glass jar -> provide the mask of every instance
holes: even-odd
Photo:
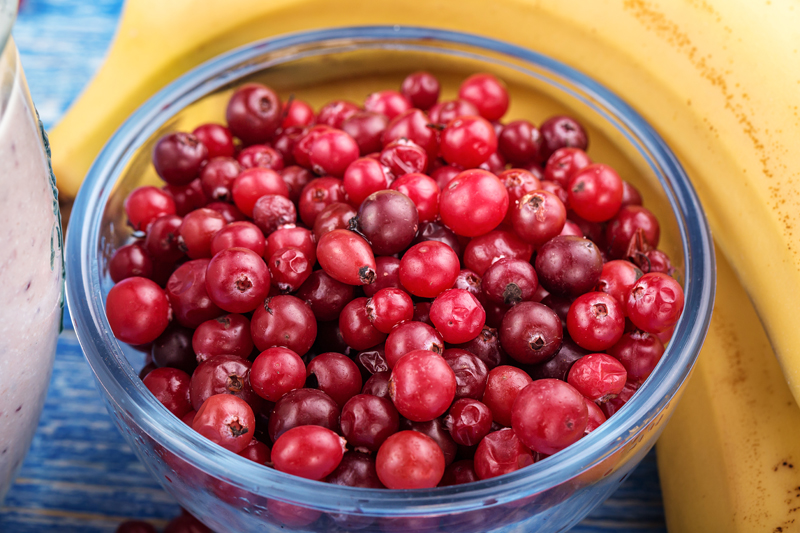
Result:
[[[62,289],[63,269],[61,224],[54,176],[51,169],[47,138],[30,97],[16,47],[10,33],[16,13],[17,0],[0,0],[0,142],[0,271],[0,502],[2,501],[26,454],[37,426],[50,379],[63,308]]]

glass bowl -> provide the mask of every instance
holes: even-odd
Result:
[[[475,532],[512,530],[546,532],[567,530],[612,493],[651,448],[676,405],[704,340],[711,314],[715,284],[714,255],[709,230],[698,199],[679,162],[652,127],[626,103],[582,73],[535,52],[488,38],[442,30],[396,26],[342,28],[293,34],[253,43],[203,64],[163,89],[130,117],[99,154],[75,202],[67,245],[68,299],[76,332],[112,416],[147,468],[182,505],[216,531],[418,531]],[[190,130],[204,121],[223,121],[226,99],[237,84],[257,80],[272,86],[286,99],[291,93],[317,106],[332,97],[361,101],[371,91],[398,86],[407,73],[422,69],[435,73],[443,83],[443,99],[455,97],[459,81],[477,71],[490,71],[506,82],[513,100],[506,119],[525,118],[537,123],[556,112],[576,116],[588,127],[592,159],[610,164],[642,191],[646,204],[662,221],[661,245],[683,273],[686,307],[660,364],[632,399],[604,425],[565,451],[514,473],[472,484],[426,490],[372,490],[335,486],[290,476],[246,460],[207,441],[169,413],[144,386],[136,374],[144,363],[144,354],[115,340],[105,316],[104,301],[112,283],[108,274],[109,256],[132,237],[121,204],[135,186],[159,183],[149,159],[153,142],[168,130]]]

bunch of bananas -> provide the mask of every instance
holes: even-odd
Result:
[[[684,397],[657,446],[668,524],[671,531],[749,531],[782,532],[800,530],[800,377],[800,329],[797,325],[800,296],[800,153],[796,146],[800,129],[800,5],[790,0],[515,0],[449,0],[374,2],[367,0],[239,0],[234,8],[225,0],[128,0],[116,40],[102,69],[51,136],[54,164],[62,197],[73,198],[95,155],[125,117],[167,82],[212,56],[266,36],[321,27],[369,24],[427,24],[499,38],[539,51],[586,72],[621,96],[659,130],[691,176],[712,225],[719,255],[717,301],[708,338]]]

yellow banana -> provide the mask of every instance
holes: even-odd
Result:
[[[710,533],[780,532],[785,533],[800,531],[800,411],[783,379],[768,339],[746,294],[727,261],[718,253],[718,279],[716,303],[710,329],[696,366],[680,402],[657,444],[657,455],[668,528],[671,533],[697,532]]]

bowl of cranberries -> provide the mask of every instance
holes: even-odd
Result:
[[[116,423],[151,473],[186,508],[216,531],[533,531],[564,531],[608,497],[652,446],[679,399],[708,328],[714,293],[713,249],[705,217],[687,176],[663,140],[632,108],[580,72],[532,51],[473,35],[407,27],[359,27],[294,34],[250,45],[210,61],[172,83],[133,114],[100,153],[75,203],[67,243],[68,298],[76,332]]]

